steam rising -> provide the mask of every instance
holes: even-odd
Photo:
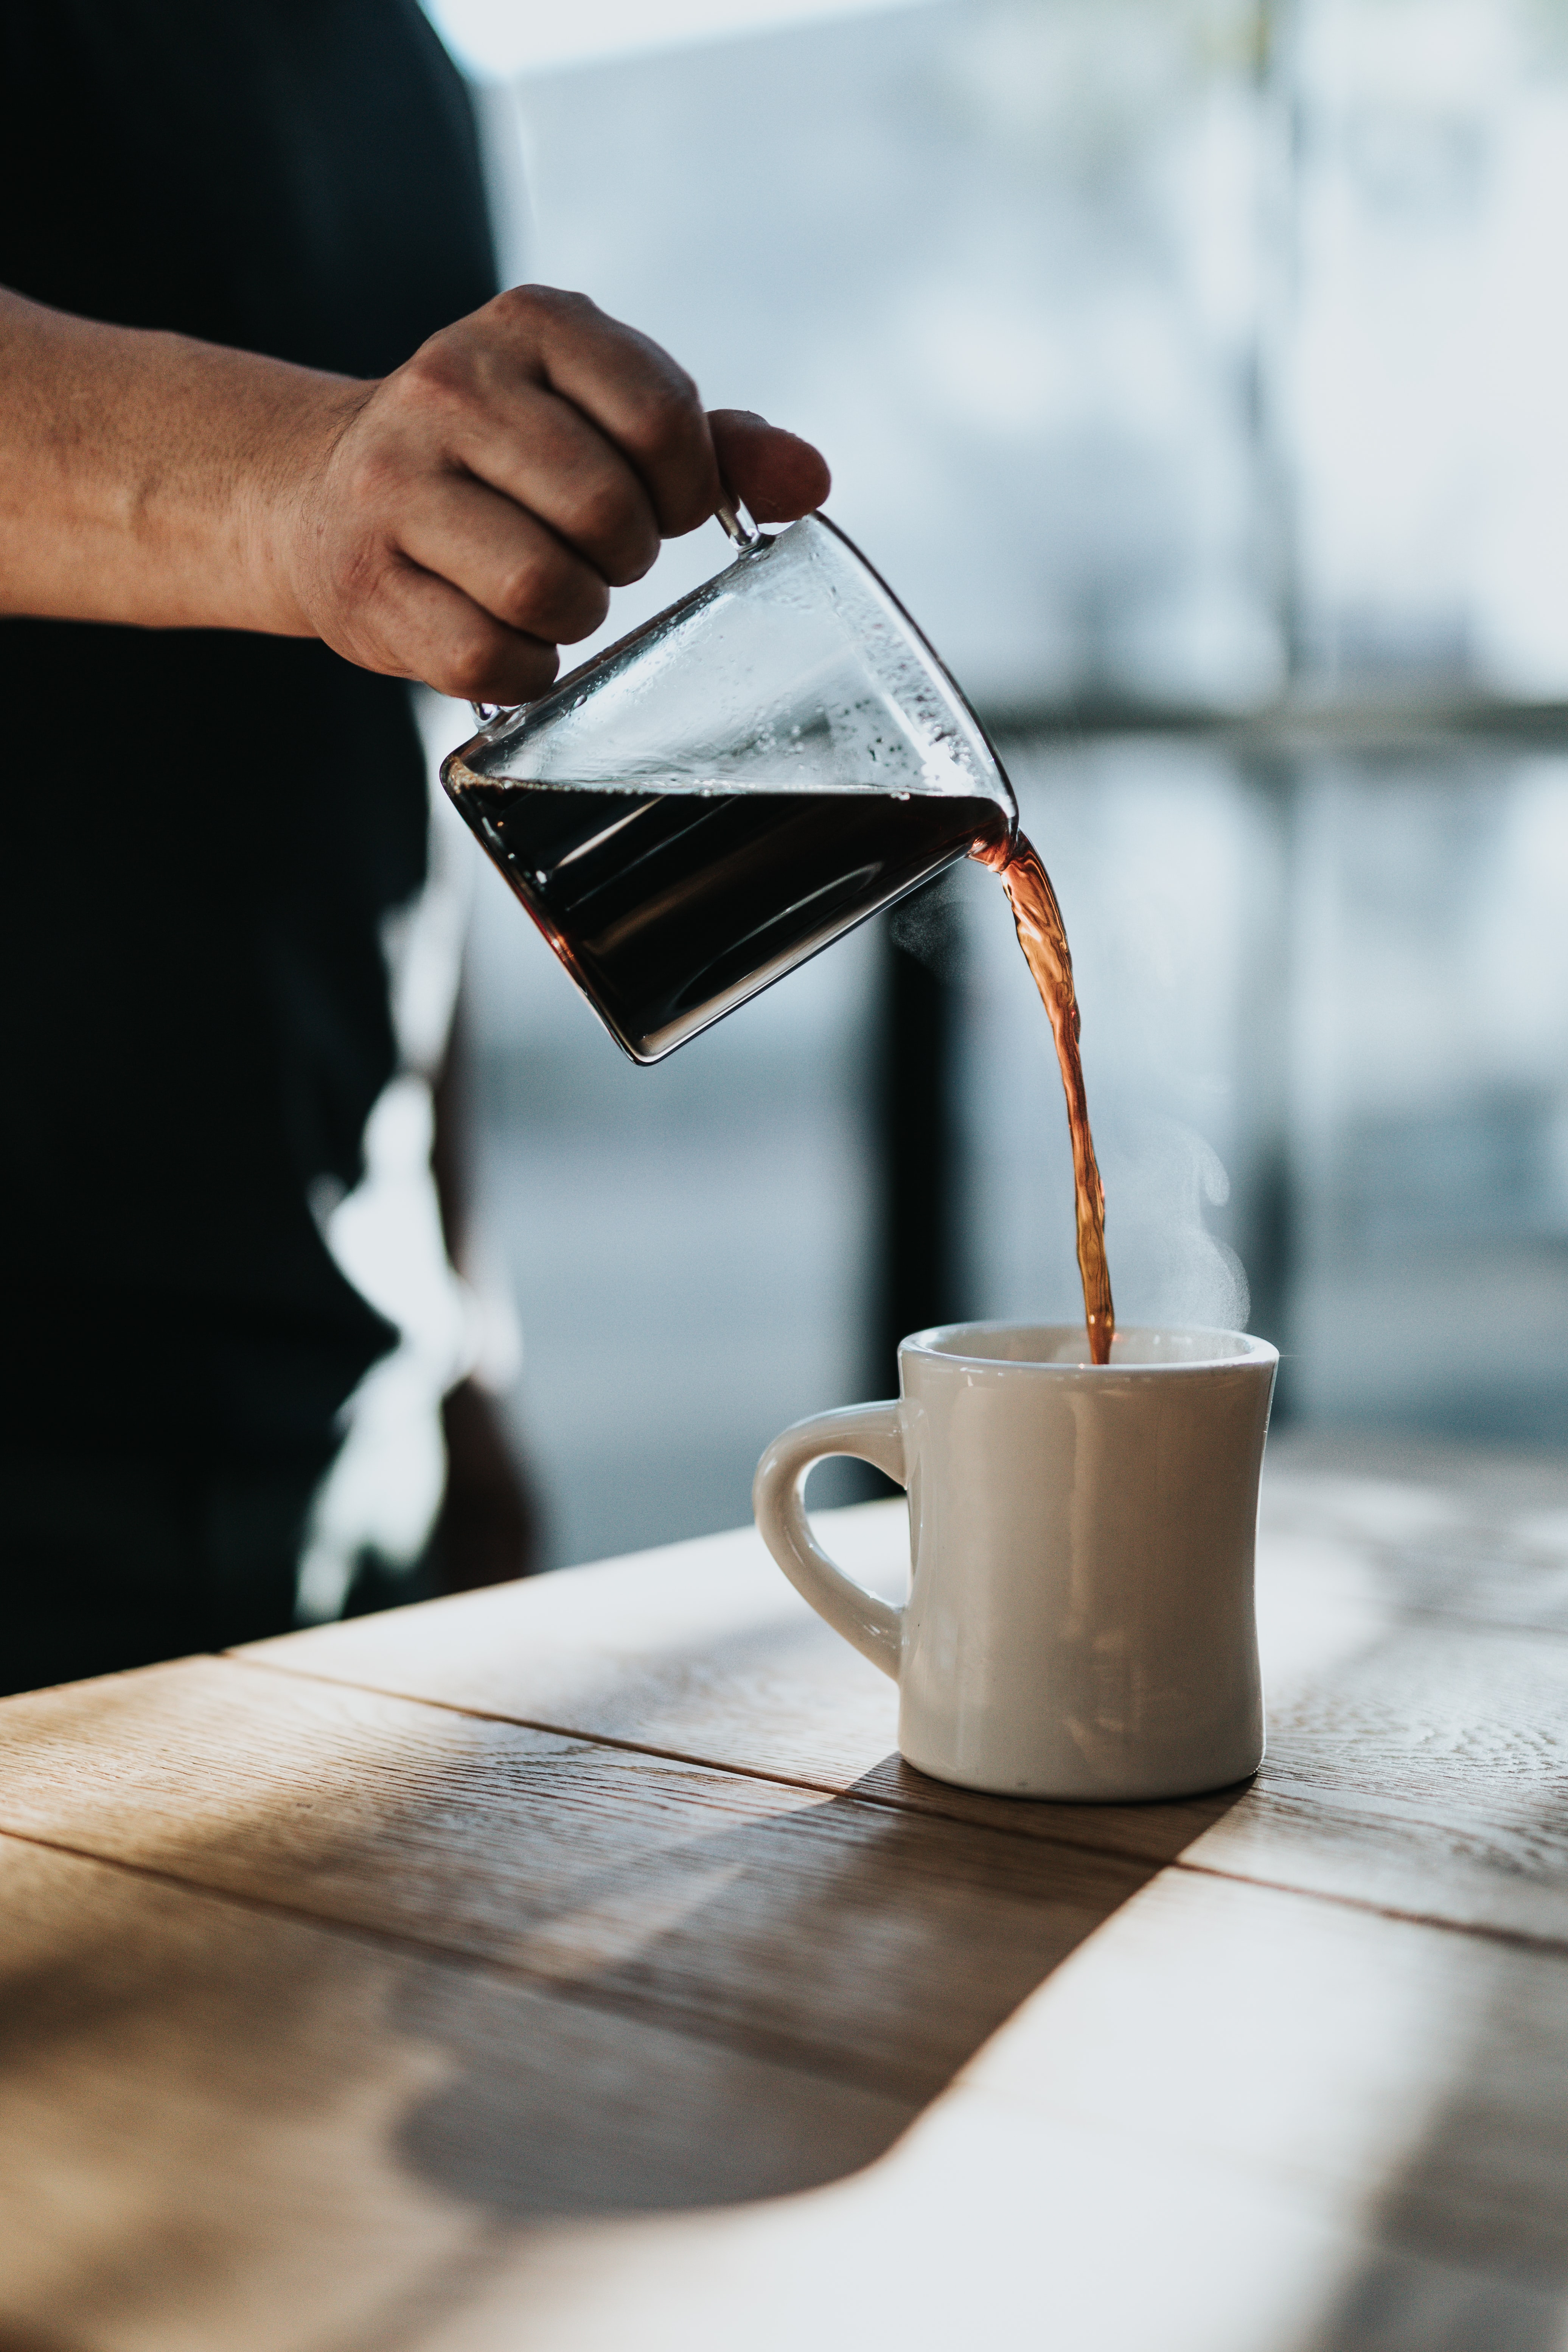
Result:
[[[889,918],[891,937],[897,949],[928,967],[945,983],[956,986],[963,977],[967,958],[963,894],[952,869],[899,903]]]
[[[1215,1149],[1195,1131],[1173,1120],[1158,1119],[1143,1125],[1136,1149],[1117,1153],[1106,1171],[1108,1249],[1119,1317],[1123,1324],[1176,1324],[1244,1331],[1250,1305],[1247,1277],[1237,1253],[1208,1230],[1205,1208],[1223,1206],[1230,1193],[1229,1179]]]

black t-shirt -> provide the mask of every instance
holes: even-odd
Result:
[[[237,1463],[320,1454],[342,1399],[395,1335],[339,1275],[308,1204],[317,1181],[356,1181],[365,1118],[395,1062],[380,925],[423,881],[427,823],[424,766],[404,687],[354,669],[317,643],[236,635],[0,620],[0,996],[5,1029],[0,1192],[0,1452],[48,1444]],[[413,0],[0,0],[0,283],[67,310],[129,326],[159,327],[364,377],[389,372],[436,329],[488,299],[496,282],[474,127],[464,87]]]

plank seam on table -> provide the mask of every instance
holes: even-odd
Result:
[[[1467,1936],[1560,1959],[1568,1959],[1568,1937],[1556,1937],[1527,1929],[1460,1919],[1383,1903],[1332,1889],[1305,1885],[1285,1879],[1255,1875],[1178,1856],[1163,1867],[1227,1883],[1325,1903],[1369,1916],[1450,1934]]]
[[[454,1947],[414,1937],[395,1929],[313,1911],[302,1905],[192,1876],[157,1864],[140,1861],[10,1824],[0,1824],[0,1844],[9,1842],[95,1864],[187,1895],[286,1919],[411,1955],[430,1957],[479,1968],[497,1968],[500,1964],[464,1947]],[[515,1977],[521,1970],[501,1971]]]
[[[674,2001],[664,2007],[636,1996],[576,1982],[486,1953],[333,1915],[316,1912],[278,1897],[258,1895],[37,1833],[0,1825],[0,1844],[16,1843],[86,1863],[189,1896],[290,1922],[329,1935],[527,1990],[566,2006],[607,2014],[647,2031],[676,2033],[708,2049],[743,2053],[802,2075],[835,2084],[852,2079],[857,2087],[890,2100],[928,2104],[934,2093],[911,2088],[909,2078],[873,2067],[851,2067],[842,2048],[829,2052],[766,2030],[705,2021],[700,2011]]]
[[[707,1756],[424,1696],[261,1660],[223,1653],[220,1661],[327,1684],[483,1721],[494,1722],[710,1771],[810,1790],[842,1803],[945,1822],[1068,1853],[1123,1863],[1152,1860],[1119,1845],[1043,1834],[1037,1830],[999,1822],[975,1822],[961,1811],[948,1811],[938,1801],[915,1805],[892,1795],[713,1759]],[[1568,1958],[1568,1937],[1445,1916],[1271,1876],[1260,1876],[1177,1854],[1154,1864],[1154,1875],[1166,1869],[1331,1903],[1356,1912]],[[1306,1783],[1291,1782],[1290,1794],[1318,1795]]]
[[[1199,2137],[1195,2140],[1164,2129],[1152,2136],[1142,2118],[1108,2121],[1097,2115],[1072,2115],[1066,2127],[1113,2152],[1121,2148],[1151,2149],[1161,2162],[1190,2160],[1194,2154],[1217,2174],[1252,2175],[1258,2159],[1238,2148],[1227,2147]],[[944,2087],[963,2087],[967,2098],[1028,2116],[1039,2114],[1037,2104],[1005,2077],[978,2084],[964,2082],[969,2067],[959,2068]],[[1482,2283],[1516,2276],[1507,2253],[1489,2258],[1448,2247],[1441,2257],[1446,2269]],[[419,2282],[420,2303],[425,2304],[447,2271],[469,2281],[488,2271],[482,2248],[468,2244],[438,2267],[434,2283],[428,2274]],[[142,1866],[96,1855],[79,1855],[75,1848],[0,1828],[0,1840],[41,1847],[106,1865],[133,1878],[170,1877]],[[1334,2175],[1321,2165],[1281,2162],[1278,2156],[1264,2161],[1288,2189],[1313,2187]],[[923,2123],[942,2094],[923,2093],[913,2098],[900,2091],[892,2097],[914,2109],[889,2146],[869,2160],[872,2167],[883,2163],[912,2128]],[[171,1881],[177,1893],[194,1894],[247,1911],[276,1912],[286,1906],[222,1890],[190,1887],[176,1878]],[[833,2068],[800,2065],[789,2055],[771,2061],[810,2079],[843,2082],[844,2071],[837,2056]],[[1500,2210],[1500,2200],[1470,2189],[1458,2200],[1466,2213]],[[352,1939],[400,1946],[400,1937],[347,1926],[338,1930]],[[858,2162],[851,2169],[820,2184],[813,2195],[843,2189],[868,2168]],[[354,2329],[353,2343],[367,2347],[387,2341],[374,2312],[366,2320],[374,2334]],[[756,2198],[712,2210],[740,2214],[759,2208]],[[646,2021],[628,2014],[622,2004],[604,2004],[634,2026]],[[416,1957],[431,1958],[436,1966],[451,1966],[446,1954],[429,1955],[416,1948]],[[332,1925],[306,1915],[306,1925],[332,1932]],[[503,2231],[502,2252],[516,2249],[518,2239]],[[700,2036],[689,2036],[710,2046],[736,2047],[729,2037],[719,2045]],[[467,1963],[490,1972],[483,1960]],[[501,1970],[502,1975],[516,1982],[516,1973]],[[405,2299],[396,2308],[406,2316]],[[397,2341],[403,2342],[405,2330],[396,2329]],[[416,2324],[421,2330],[426,2323],[422,2313]],[[398,2291],[406,2299],[408,2288]]]
[[[1003,1822],[976,1822],[962,1810],[948,1810],[939,1800],[920,1804],[834,1781],[738,1762],[691,1750],[657,1745],[569,1725],[419,1694],[258,1659],[242,1658],[229,1653],[219,1654],[223,1661],[452,1714],[710,1771],[809,1791],[837,1801],[980,1830],[987,1833],[1119,1862],[1152,1860],[1115,1845],[1050,1836]]]
[[[453,1700],[439,1698],[265,1659],[226,1652],[210,1654],[218,1663],[311,1681],[464,1717],[666,1760],[836,1797],[846,1793],[833,1782],[727,1759],[717,1760],[683,1750]]]

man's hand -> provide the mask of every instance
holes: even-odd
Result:
[[[285,565],[302,614],[326,641],[365,667],[417,676],[447,694],[514,702],[540,695],[557,673],[556,646],[589,636],[606,617],[610,589],[640,579],[654,563],[661,540],[689,532],[714,513],[721,478],[766,520],[792,519],[820,504],[830,486],[826,466],[809,445],[741,413],[703,414],[695,384],[658,346],[576,295],[523,287],[436,336],[380,384],[354,391],[318,468],[292,487],[293,550]]]
[[[810,446],[740,411],[704,415],[692,382],[659,348],[576,295],[521,288],[439,333],[380,383],[361,383],[174,336],[100,326],[0,293],[0,610],[62,617],[315,635],[363,667],[424,680],[450,695],[511,701],[538,695],[556,674],[556,646],[589,635],[605,616],[610,590],[647,572],[663,538],[690,530],[713,512],[723,478],[763,520],[788,520],[820,504],[830,486],[826,465]]]

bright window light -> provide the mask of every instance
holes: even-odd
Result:
[[[499,79],[671,47],[910,5],[912,0],[576,0],[570,8],[548,9],[534,0],[424,0],[427,13],[459,65],[478,79]]]

